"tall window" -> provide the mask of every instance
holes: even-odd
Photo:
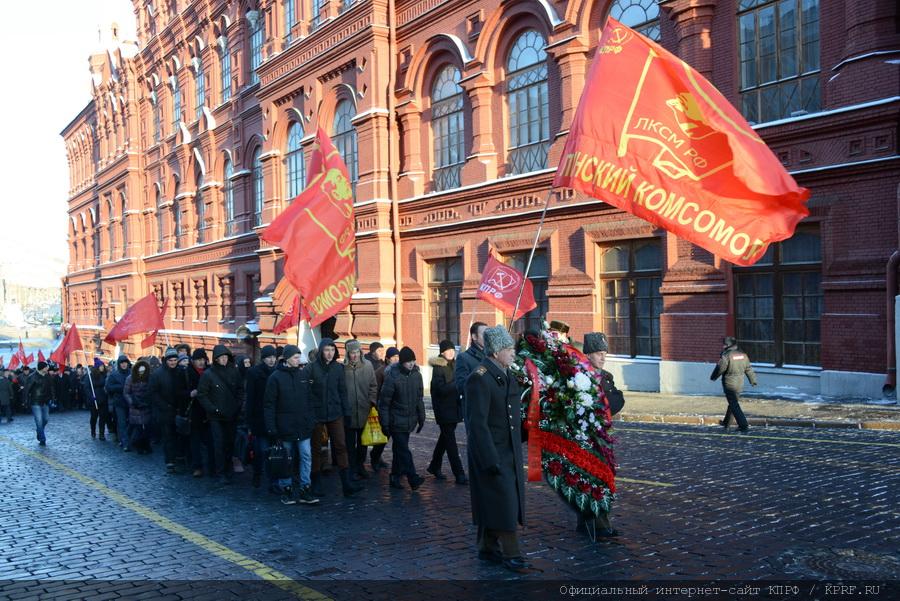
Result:
[[[465,160],[464,147],[464,136],[463,89],[459,86],[460,72],[455,66],[450,65],[443,68],[435,81],[432,91],[432,118],[434,163],[433,186],[435,191],[441,191],[459,187],[461,167]]]
[[[601,253],[599,278],[601,282],[602,298],[602,317],[603,331],[607,334],[612,355],[660,357],[659,315],[662,311],[662,298],[660,292],[662,277],[662,247],[659,238],[618,243],[604,248]]]
[[[342,0],[341,2],[340,11],[341,13],[345,12],[351,8],[354,4],[354,0]]]
[[[433,261],[429,263],[429,302],[430,340],[431,344],[437,344],[444,339],[448,339],[460,345],[460,316],[462,308],[461,294],[463,279],[463,269],[461,256]]]
[[[284,12],[285,34],[285,42],[289,44],[292,39],[292,29],[296,22],[295,0],[284,0]]]
[[[222,37],[220,52],[220,76],[221,98],[222,102],[228,101],[231,97],[231,57],[229,52],[227,38]]]
[[[820,366],[820,318],[822,310],[821,267],[821,242],[817,229],[801,227],[790,240],[771,245],[764,257],[751,267],[734,267],[736,334],[741,348],[747,351],[753,361],[778,365]]]
[[[252,187],[254,214],[254,226],[258,226],[262,224],[262,220],[264,193],[263,173],[261,159],[261,149],[257,148],[253,153],[252,168]]]
[[[108,195],[106,199],[108,212],[108,238],[109,250],[108,255],[109,261],[113,261],[116,246],[115,241],[115,230],[113,226],[114,212],[112,200]]]
[[[760,123],[816,111],[821,109],[819,30],[819,0],[740,0],[738,19],[739,24],[741,105],[743,114],[750,122]]]
[[[157,226],[157,252],[163,252],[164,228],[164,219],[163,210],[161,206],[162,202],[162,196],[159,188],[156,188],[155,195],[156,216]]]
[[[206,102],[205,95],[205,74],[202,67],[198,67],[195,76],[195,95],[196,119],[200,119],[202,115],[202,109]]]
[[[536,249],[529,272],[528,277],[532,284],[534,297],[537,303],[537,307],[518,320],[513,325],[513,333],[521,333],[528,329],[542,330],[542,321],[549,311],[549,304],[547,295],[549,272],[549,265],[545,249]],[[503,262],[515,268],[523,274],[526,268],[530,251],[508,254],[503,257]]]
[[[329,0],[309,0],[311,11],[311,29],[315,29],[322,24],[322,13],[327,5]]]
[[[347,167],[351,185],[355,194],[358,177],[357,142],[357,134],[352,122],[355,112],[353,104],[348,100],[342,100],[337,106],[334,120],[333,133],[333,141],[336,148],[340,153]]]
[[[154,90],[152,98],[153,124],[153,139],[154,143],[159,143],[161,138],[161,128],[162,114],[161,104],[158,96]]]
[[[618,21],[651,39],[655,41],[660,41],[659,13],[658,0],[615,0],[610,11],[610,16]]]
[[[305,166],[303,152],[301,145],[301,141],[303,136],[303,130],[299,123],[294,122],[289,126],[285,163],[287,198],[290,202],[302,191],[305,181]]]
[[[257,17],[250,21],[250,58],[249,62],[250,74],[250,85],[258,83],[258,79],[257,68],[261,65],[262,57],[263,31],[263,18],[261,13],[257,13]]]
[[[549,104],[547,55],[545,49],[546,43],[542,35],[534,30],[529,30],[519,36],[511,50],[507,64],[507,92],[509,115],[509,141],[507,175],[520,174],[546,168],[550,142]]]
[[[233,165],[230,159],[226,158],[223,172],[224,176],[224,191],[226,236],[234,235],[236,231],[236,225],[234,219],[234,190],[232,178],[233,176]]]
[[[181,91],[177,76],[173,76],[172,81],[173,81],[172,92],[172,104],[173,110],[172,119],[172,130],[174,134],[177,130],[178,124],[182,119]]]
[[[205,242],[206,226],[205,214],[206,210],[205,201],[203,197],[203,193],[204,177],[199,165],[195,166],[197,171],[196,180],[195,205],[195,209],[197,221],[197,243],[201,243]]]
[[[127,218],[127,201],[124,193],[119,193],[121,209],[121,229],[122,233],[121,248],[121,256],[124,258],[127,254],[128,238],[129,238]]]
[[[173,202],[172,206],[173,220],[173,224],[174,246],[176,249],[181,247],[182,228],[182,221],[180,207],[181,199],[178,198],[180,191],[180,184],[176,181],[173,192]]]

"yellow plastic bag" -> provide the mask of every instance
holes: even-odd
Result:
[[[362,445],[367,446],[372,446],[385,444],[389,441],[382,431],[378,412],[376,408],[372,407],[365,426],[362,433],[361,438]]]

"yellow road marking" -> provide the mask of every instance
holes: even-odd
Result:
[[[661,487],[672,487],[676,485],[669,483],[661,482],[626,478],[620,477],[616,477],[616,482],[624,482],[642,484]]]
[[[764,439],[782,441],[791,441],[828,444],[837,444],[867,446],[900,447],[900,443],[867,442],[814,439],[810,439],[793,437],[784,437],[760,435],[739,435],[731,436],[721,433],[707,433],[659,430],[624,427],[618,430],[625,432],[640,432],[658,434],[671,434],[687,436],[712,437],[714,438],[738,440],[749,439]]]
[[[266,581],[304,600],[317,601],[331,601],[330,598],[312,589],[299,584],[286,575],[262,563],[237,552],[160,514],[152,509],[73,469],[60,462],[36,452],[4,436],[0,436],[0,440],[16,448],[25,454],[41,461],[95,490],[122,506],[134,512],[162,528],[192,543],[210,553],[249,571]]]

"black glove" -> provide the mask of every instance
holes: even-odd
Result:
[[[424,426],[424,421],[420,421],[416,430],[416,432],[417,434],[421,432]]]
[[[498,465],[491,465],[485,470],[489,475],[493,476],[497,476],[501,474],[501,471]]]

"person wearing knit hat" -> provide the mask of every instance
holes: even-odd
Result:
[[[399,351],[399,363],[390,366],[386,371],[378,405],[380,424],[385,435],[392,438],[392,446],[393,456],[389,481],[392,488],[402,489],[401,477],[406,476],[408,484],[412,490],[417,490],[425,480],[417,474],[409,444],[410,434],[414,431],[420,433],[425,424],[424,388],[422,376],[416,362],[415,352],[409,347],[405,346]]]
[[[344,372],[350,408],[349,422],[346,428],[346,438],[351,471],[351,478],[355,480],[368,479],[369,475],[365,468],[365,460],[368,449],[362,442],[362,435],[372,409],[377,403],[377,384],[373,365],[363,356],[362,346],[358,340],[349,340],[345,346]]]
[[[260,487],[264,467],[265,453],[269,446],[264,418],[264,397],[268,379],[275,372],[277,363],[277,351],[274,345],[264,345],[260,352],[261,362],[247,370],[246,379],[246,389],[245,412],[248,428],[253,437],[254,452],[253,459],[253,471],[252,482],[254,487]],[[278,492],[274,486],[274,482],[269,482],[269,489],[273,492]]]
[[[384,346],[381,342],[375,341],[369,345],[369,352],[363,357],[372,364],[373,370],[377,370],[380,367],[385,364],[384,355],[385,357],[385,350]]]
[[[503,565],[506,569],[518,573],[530,573],[534,568],[522,557],[517,529],[518,524],[524,525],[525,503],[520,401],[521,389],[515,376],[509,369],[515,358],[514,342],[508,331],[502,325],[484,330],[484,347],[487,357],[472,373],[466,381],[466,398],[469,474],[473,520],[477,527],[478,558],[482,560]]]
[[[390,366],[399,362],[399,349],[391,345],[385,352],[385,362],[375,370],[376,386],[376,398],[380,398],[380,394],[383,386],[386,371]],[[377,471],[388,467],[387,463],[381,460],[386,444],[373,445],[370,455],[370,465],[373,471]]]
[[[176,416],[185,409],[181,405],[181,401],[187,395],[184,371],[178,368],[178,353],[175,349],[170,347],[165,352],[163,365],[151,373],[149,382],[155,414],[154,419],[158,427],[161,438],[165,464],[167,473],[176,473],[176,459],[178,455],[179,438],[175,425]]]
[[[213,363],[209,369],[205,370],[198,383],[196,399],[206,412],[208,418],[216,472],[220,479],[220,484],[231,484],[235,467],[232,459],[236,434],[236,418],[244,401],[245,393],[238,370],[234,362],[233,353],[223,345],[216,345],[213,350]]]
[[[440,431],[440,435],[433,451],[431,462],[426,470],[439,480],[446,479],[440,469],[445,451],[457,484],[464,485],[468,483],[459,454],[455,435],[456,427],[462,420],[460,397],[454,377],[456,350],[455,345],[449,340],[442,340],[439,345],[439,355],[429,360],[429,365],[433,368],[430,388],[433,412]]]
[[[740,404],[740,396],[743,390],[745,375],[754,387],[758,384],[751,365],[751,361],[747,353],[738,348],[736,339],[730,335],[723,339],[723,348],[719,360],[710,377],[713,381],[722,376],[723,390],[727,399],[728,405],[724,419],[720,421],[726,432],[729,427],[731,416],[735,417],[741,434],[748,432],[749,426]]]

